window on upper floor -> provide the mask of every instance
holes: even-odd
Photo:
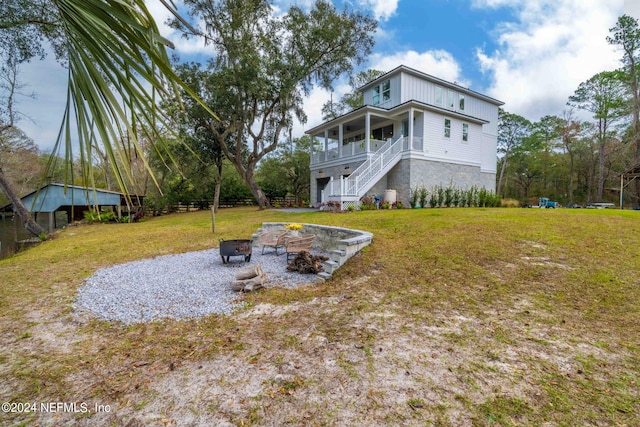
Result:
[[[456,93],[452,91],[449,90],[448,93],[447,103],[447,107],[451,109],[454,109],[455,105],[455,97]]]
[[[443,102],[443,91],[442,87],[436,86],[435,89],[435,94],[434,101],[435,105],[437,105],[442,106]]]
[[[373,88],[373,92],[372,101],[373,105],[378,105],[380,102],[380,86],[376,86]]]
[[[450,138],[451,134],[451,120],[446,118],[444,120],[444,137],[446,138]]]
[[[463,123],[462,128],[462,141],[464,142],[468,142],[468,136],[469,126],[467,123]]]
[[[465,98],[463,94],[460,94],[459,97],[459,110],[464,111],[465,109]]]
[[[372,104],[377,105],[382,102],[380,101],[385,102],[391,99],[390,80],[386,80],[380,85],[373,87]]]
[[[390,100],[390,80],[386,80],[386,81],[382,83],[382,96],[383,102],[386,101]]]

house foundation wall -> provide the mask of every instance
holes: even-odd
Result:
[[[496,174],[482,172],[479,166],[466,165],[421,159],[412,158],[401,160],[391,171],[381,179],[367,192],[365,196],[383,198],[385,190],[391,189],[396,190],[396,199],[409,207],[410,189],[423,186],[432,191],[434,187],[453,187],[463,189],[468,189],[474,186],[495,192],[495,184]],[[312,173],[311,188],[312,206],[317,206],[320,201],[314,199],[317,192],[317,173]],[[343,166],[322,169],[327,176],[333,176],[336,180],[344,170]]]
[[[468,189],[474,186],[495,192],[495,173],[482,172],[478,166],[464,165],[417,159],[403,159],[380,181],[366,194],[381,197],[386,189],[396,190],[397,200],[408,206],[411,188],[425,186],[430,192],[435,187],[440,186],[445,188],[452,187],[463,189]]]

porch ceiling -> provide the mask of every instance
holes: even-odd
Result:
[[[365,117],[360,117],[343,123],[343,132],[348,133],[360,130],[365,131]],[[370,124],[372,128],[377,128],[380,124],[389,120],[389,118],[375,115],[370,115]],[[339,124],[337,124],[329,129],[329,133],[338,132],[339,128]]]

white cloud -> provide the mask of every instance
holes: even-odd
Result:
[[[478,7],[510,7],[516,10],[517,22],[503,23],[496,28],[499,49],[491,53],[478,48],[477,57],[483,72],[492,74],[492,84],[486,91],[489,95],[506,102],[504,109],[524,116],[531,120],[537,120],[544,114],[560,114],[568,98],[581,83],[600,71],[610,70],[619,67],[619,55],[606,41],[609,28],[614,25],[618,15],[622,14],[622,0],[604,2],[596,0],[533,1],[523,0],[479,0],[473,3]]]
[[[322,112],[321,112],[323,104],[329,100],[331,96],[329,92],[316,86],[311,92],[309,96],[304,99],[303,104],[303,109],[307,115],[307,123],[303,124],[295,121],[292,131],[294,138],[302,136],[306,130],[310,129],[322,123]],[[341,95],[339,95],[337,89],[333,94],[334,99],[338,99]]]
[[[449,52],[442,50],[432,50],[420,53],[413,50],[403,51],[392,55],[384,54],[374,54],[370,59],[370,68],[385,71],[390,71],[401,64],[417,70],[451,82],[456,82],[463,86],[469,86],[469,82],[462,77],[460,65]]]
[[[374,17],[378,20],[386,21],[395,14],[398,6],[398,0],[359,0],[358,3],[362,6],[371,9]]]
[[[633,17],[637,19],[640,19],[640,3],[636,0],[624,0],[624,13]]]

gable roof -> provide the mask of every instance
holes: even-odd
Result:
[[[30,212],[53,212],[63,206],[91,206],[95,205],[112,206],[119,206],[124,194],[108,190],[91,188],[78,186],[66,185],[58,183],[50,183],[22,197],[21,200]],[[8,212],[13,210],[12,203],[0,208],[0,211]]]
[[[431,81],[445,87],[450,88],[462,93],[465,93],[478,98],[495,105],[500,106],[504,105],[504,102],[498,100],[483,94],[439,78],[404,65],[400,65],[392,70],[358,88],[359,91],[363,92],[379,83],[383,80],[387,79],[397,74],[404,72],[425,80]]]

